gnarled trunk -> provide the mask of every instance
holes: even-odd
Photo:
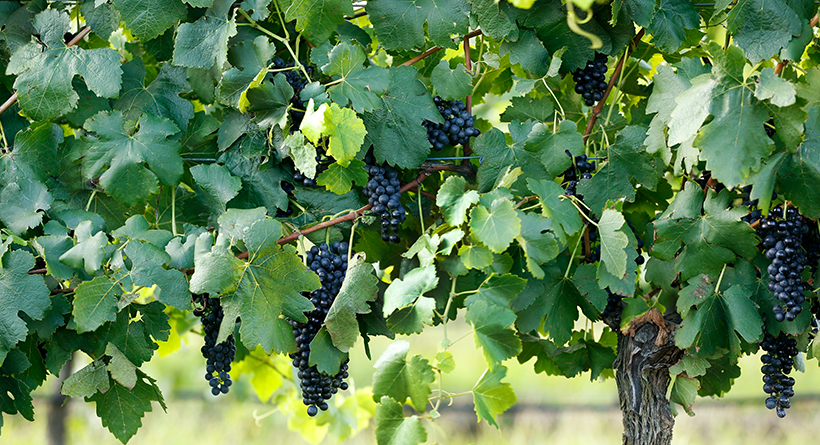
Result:
[[[624,427],[623,440],[624,445],[670,445],[672,438],[674,420],[666,394],[670,381],[669,368],[678,362],[683,352],[674,345],[674,326],[664,320],[660,313],[654,309],[650,313],[633,321],[628,332],[624,334],[618,333],[618,355],[615,363],[617,383]]]

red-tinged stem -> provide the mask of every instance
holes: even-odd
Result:
[[[86,26],[72,39],[67,43],[68,48],[77,44],[91,31],[90,27]],[[4,102],[0,107],[0,114],[1,114],[11,107],[13,104],[17,102],[18,97],[16,92],[14,92],[11,97]]]
[[[444,48],[439,46],[434,46],[421,54],[401,64],[401,66],[407,66],[412,65],[419,61],[440,50]],[[467,34],[464,38],[467,39],[483,34],[481,30],[476,30]]]
[[[586,128],[583,135],[583,140],[585,144],[598,118],[615,83],[618,79],[623,68],[624,63],[632,51],[633,47],[637,46],[645,32],[642,28],[632,41],[632,43],[619,61],[611,76],[606,89],[602,98],[593,109]]]

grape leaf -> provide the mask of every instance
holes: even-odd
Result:
[[[520,96],[511,98],[511,105],[507,107],[500,117],[501,122],[511,122],[516,120],[523,122],[529,120],[533,120],[537,122],[542,122],[547,121],[553,118],[555,107],[552,100],[546,97],[538,98],[534,98],[526,96]],[[562,120],[559,126],[559,132],[562,132],[563,121],[571,124],[575,129],[575,123],[569,120]]]
[[[315,46],[320,44],[330,36],[339,24],[344,21],[344,16],[354,16],[352,3],[347,0],[281,0],[279,3],[285,15],[285,20],[289,21],[296,20],[296,30],[308,41]]]
[[[0,272],[0,324],[0,364],[5,358],[5,353],[15,347],[18,342],[26,339],[27,330],[25,322],[19,317],[18,313],[22,312],[35,321],[42,319],[51,305],[48,290],[41,276],[29,275],[28,271],[34,267],[34,258],[30,253],[20,250],[14,250],[4,254],[1,259],[3,268]]]
[[[338,293],[325,318],[325,325],[335,347],[344,352],[348,352],[354,345],[359,332],[358,327],[357,314],[364,314],[369,313],[371,309],[367,302],[375,300],[378,295],[377,284],[378,280],[375,275],[373,266],[365,262],[363,254],[358,254],[350,259],[344,281]]]
[[[224,163],[233,176],[237,176],[242,180],[243,188],[239,195],[230,202],[233,207],[254,208],[263,204],[270,214],[275,214],[276,209],[286,209],[289,203],[287,194],[281,187],[281,180],[292,179],[292,175],[287,175],[283,169],[265,164],[261,157],[250,159],[238,153],[229,151],[220,156],[219,161]]]
[[[163,249],[152,244],[133,240],[126,245],[124,252],[132,264],[129,273],[134,285],[147,287],[156,286],[154,293],[158,301],[185,311],[191,307],[191,298],[187,280],[184,274],[177,270],[164,269],[162,265],[171,262],[171,257]]]
[[[340,108],[335,102],[325,110],[325,127],[323,133],[329,137],[329,144],[327,149],[327,153],[336,159],[339,164],[343,167],[348,167],[361,148],[365,136],[367,132],[362,121],[353,110],[346,108]]]
[[[247,102],[247,93],[250,88],[260,86],[265,77],[263,70],[266,74],[268,65],[270,59],[275,52],[275,45],[270,42],[266,36],[259,36],[252,40],[244,40],[231,47],[228,52],[228,60],[234,67],[224,72],[220,81],[219,90],[221,102],[238,108],[242,111],[244,102]]]
[[[169,119],[181,130],[185,131],[188,127],[189,122],[194,116],[194,106],[189,100],[183,99],[178,95],[192,91],[187,79],[185,69],[168,64],[164,65],[155,79],[146,85],[146,71],[141,58],[137,58],[123,65],[123,84],[119,99],[115,100],[112,108],[122,111],[126,121],[137,121],[143,113]]]
[[[287,117],[287,112],[293,93],[293,88],[288,84],[284,75],[279,74],[274,77],[274,82],[263,82],[261,86],[247,90],[246,96],[248,104],[247,110],[252,111],[256,114],[254,120],[262,129],[266,129],[276,125],[284,127]],[[244,104],[240,96],[239,108],[241,109]]]
[[[737,45],[746,52],[746,57],[753,63],[770,58],[780,52],[782,48],[786,47],[793,35],[798,35],[802,28],[801,20],[785,0],[774,0],[770,1],[756,0],[741,0],[730,11],[727,18],[727,30],[731,33]]]
[[[470,211],[470,219],[469,224],[473,238],[482,242],[494,252],[499,253],[503,252],[521,231],[521,221],[516,213],[512,201],[500,198],[493,201],[489,208],[482,205],[478,205]]]
[[[329,54],[328,62],[321,69],[326,74],[334,77],[334,81],[339,83],[328,88],[327,92],[332,100],[341,106],[346,106],[349,102],[353,109],[360,113],[373,110],[381,105],[379,97],[389,86],[391,74],[387,69],[375,65],[366,68],[362,68],[363,63],[367,60],[364,50],[358,45],[344,41],[336,45]]]
[[[483,157],[477,176],[478,188],[481,193],[492,189],[500,176],[504,175],[508,171],[512,171],[516,168],[520,168],[523,173],[511,191],[519,188],[525,190],[526,185],[525,178],[534,180],[549,179],[550,177],[542,163],[534,153],[524,149],[529,136],[535,125],[534,121],[528,121],[524,123],[512,122],[508,128],[512,140],[512,144],[507,143],[504,133],[494,128],[476,138],[470,143],[475,154]]]
[[[318,371],[332,376],[338,373],[343,362],[348,358],[348,354],[337,349],[334,345],[326,326],[323,326],[317,333],[314,338],[310,343],[310,348],[309,365],[316,366]]]
[[[217,13],[215,9],[210,9],[202,18],[192,23],[182,23],[178,28],[174,47],[173,64],[181,66],[206,69],[215,65],[222,66],[227,59],[228,39],[237,33],[236,24],[233,18],[228,19],[226,15]]]
[[[114,6],[119,12],[121,18],[133,35],[144,41],[154,39],[170,28],[177,22],[185,18],[187,10],[184,4],[179,0],[113,0]]]
[[[770,99],[771,103],[779,107],[786,107],[795,103],[796,99],[795,85],[774,74],[774,69],[770,68],[766,68],[761,71],[759,82],[755,90],[755,97],[760,100]]]
[[[523,291],[528,281],[513,274],[507,274],[501,275],[493,274],[482,283],[476,291],[465,300],[465,305],[469,306],[481,300],[491,307],[498,306],[503,310],[504,308],[509,309],[513,300]]]
[[[441,212],[448,224],[455,227],[459,226],[464,222],[468,208],[473,204],[478,203],[479,196],[477,192],[473,190],[466,191],[466,180],[460,176],[449,176],[439,189],[436,198],[436,205],[440,208]]]
[[[3,165],[2,180],[6,184],[10,184],[25,178],[34,181],[45,182],[50,175],[56,175],[59,160],[58,147],[64,140],[63,131],[58,125],[51,123],[45,123],[38,125],[33,125],[18,133],[14,139],[14,147],[12,151],[0,159]],[[9,128],[4,124],[4,128],[8,137]]]
[[[472,390],[476,413],[479,420],[484,419],[491,425],[498,428],[496,421],[497,415],[502,413],[515,404],[517,398],[510,384],[500,382],[506,375],[507,368],[500,365],[494,368],[486,370]]]
[[[569,120],[562,120],[555,133],[545,124],[536,124],[532,129],[525,144],[527,150],[540,153],[541,160],[551,176],[559,176],[572,165],[573,159],[565,153],[569,151],[574,157],[582,154],[584,150],[583,138],[577,131],[576,124]]]
[[[35,18],[34,25],[41,35],[41,40],[47,47],[41,52],[38,44],[31,43],[13,55],[7,70],[10,74],[19,74],[14,83],[22,112],[34,120],[47,120],[64,114],[75,108],[79,97],[72,87],[72,80],[76,74],[81,76],[90,90],[99,96],[110,98],[116,96],[119,92],[122,78],[122,71],[119,64],[120,56],[114,49],[106,48],[85,50],[76,46],[67,47],[62,38],[64,33],[69,31],[69,18],[67,14],[52,8],[39,13]]]
[[[477,300],[467,304],[468,308],[465,320],[473,325],[476,346],[481,347],[488,365],[495,366],[521,352],[521,343],[514,329],[509,328],[517,318],[509,308],[482,300]]]
[[[757,310],[757,306],[749,297],[750,293],[741,286],[735,285],[720,294],[711,285],[706,295],[701,294],[694,304],[697,309],[689,311],[684,318],[680,329],[675,336],[675,345],[683,349],[694,347],[698,356],[707,357],[715,354],[719,348],[729,349],[734,354],[739,354],[741,350],[740,336],[748,343],[757,342],[762,335],[762,320]],[[692,299],[678,299],[679,312],[682,305],[690,305]],[[699,287],[700,281],[696,280],[695,285]]]
[[[164,401],[156,381],[137,369],[138,378],[134,387],[129,389],[115,382],[111,382],[110,389],[104,393],[99,392],[88,398],[87,401],[93,401],[96,405],[96,412],[102,423],[116,438],[125,443],[134,435],[142,424],[141,419],[145,413],[152,411],[151,401],[157,401],[164,408]]]
[[[553,181],[547,180],[536,181],[529,178],[527,182],[530,190],[538,196],[542,206],[542,216],[550,218],[561,226],[563,233],[559,233],[559,239],[563,239],[576,233],[583,227],[583,222],[578,211],[569,199],[561,199],[560,196],[564,194],[564,189]],[[553,230],[559,229],[553,223]]]
[[[222,294],[222,303],[226,320],[235,320],[238,316],[242,317],[240,332],[243,343],[250,348],[260,344],[268,353],[273,350],[279,352],[291,350],[294,345],[292,336],[282,334],[289,324],[278,317],[283,314],[297,321],[307,320],[303,312],[313,310],[313,304],[300,294],[318,289],[321,285],[318,277],[304,266],[292,246],[281,248],[276,243],[281,233],[279,223],[271,219],[263,219],[253,224],[243,238],[249,253],[248,262],[225,258],[232,255],[225,247],[215,246],[216,251],[202,257],[203,267],[200,275],[200,261],[197,256],[195,272],[191,279],[191,290],[195,292],[207,291]],[[211,267],[228,267],[229,271],[223,272],[217,281],[209,276]],[[220,331],[218,341],[224,340],[234,328],[225,322]]]
[[[173,235],[170,231],[162,230],[150,229],[151,225],[143,215],[136,215],[128,218],[123,226],[113,231],[112,234],[124,240],[142,240],[153,244],[159,247],[163,247],[170,241]]]
[[[103,276],[98,276],[91,280],[83,282],[76,288],[73,308],[72,312],[77,326],[78,333],[94,331],[108,321],[114,321],[116,317],[118,300],[124,294],[120,281]]]
[[[625,251],[629,243],[627,235],[621,230],[625,224],[625,219],[619,212],[609,209],[605,209],[602,214],[598,224],[598,229],[601,242],[601,263],[610,273],[616,277],[621,277],[626,274],[627,260],[627,256]]]
[[[494,259],[493,254],[486,245],[479,244],[469,245],[465,244],[460,247],[458,251],[458,256],[466,268],[471,269],[483,269],[490,266]]]
[[[167,185],[176,185],[183,173],[182,159],[179,154],[180,145],[166,138],[178,132],[178,128],[168,120],[144,114],[139,121],[139,130],[132,135],[126,128],[125,116],[119,111],[100,113],[87,121],[84,126],[88,131],[96,133],[96,137],[90,138],[90,146],[83,162],[83,173],[88,180],[95,177],[108,167],[99,177],[99,184],[117,200],[129,205],[134,205],[143,201],[158,190],[158,182]],[[149,169],[144,168],[143,164],[148,164]]]
[[[376,407],[375,416],[375,430],[376,440],[378,445],[418,445],[427,441],[427,433],[417,416],[404,417],[402,406],[387,396],[383,396]]]
[[[491,0],[475,0],[471,2],[472,10],[472,16],[476,18],[483,32],[491,37],[494,41],[499,42],[508,37],[511,39],[517,38],[518,30],[514,19],[512,19],[504,12],[500,9],[499,4]]]
[[[700,384],[697,379],[692,378],[686,375],[678,375],[673,383],[670,395],[670,402],[676,403],[682,406],[687,413],[692,417],[694,414],[693,407],[697,393],[700,388]]]
[[[430,79],[436,89],[436,94],[446,100],[461,100],[465,97],[471,94],[473,88],[472,83],[472,77],[467,72],[463,64],[458,64],[454,70],[451,71],[448,60],[441,60],[434,70],[432,71]]]
[[[416,77],[418,73],[414,67],[398,67],[390,69],[391,75],[390,85],[381,97],[381,106],[370,112],[365,112],[362,116],[367,132],[367,138],[374,146],[374,154],[378,162],[386,162],[400,168],[413,168],[422,164],[429,153],[431,146],[426,136],[426,129],[421,125],[423,120],[441,122],[442,118],[425,87]]]
[[[425,297],[419,297],[415,302],[392,313],[387,319],[387,326],[389,330],[395,333],[407,335],[421,333],[425,324],[431,325],[433,321],[433,317],[436,306],[436,299]]]
[[[25,178],[21,178],[15,183],[8,184],[0,193],[0,218],[6,225],[10,229],[18,235],[22,234],[31,228],[38,226],[42,221],[43,215],[42,211],[50,209],[53,199],[46,186],[40,182]]]
[[[97,1],[93,2],[83,2],[81,6],[81,13],[86,22],[96,34],[104,40],[108,40],[111,34],[119,28],[119,15],[112,5],[106,2],[100,4]]]
[[[108,375],[105,363],[101,360],[95,360],[73,374],[62,383],[60,393],[70,397],[90,397],[99,392],[105,393],[110,387],[111,382]]]
[[[692,3],[685,0],[659,0],[654,12],[654,18],[648,26],[647,30],[651,34],[656,45],[662,50],[666,52],[672,53],[676,51],[686,39],[686,30],[697,29],[700,23],[700,17],[697,10]]]
[[[373,366],[376,370],[373,376],[373,397],[374,401],[380,400],[383,396],[387,396],[402,404],[409,398],[412,405],[418,412],[424,412],[431,391],[430,386],[435,380],[435,374],[429,362],[420,355],[415,355],[408,360],[409,342],[402,340],[397,340],[390,344]]]
[[[706,374],[699,378],[700,384],[700,388],[697,394],[702,397],[711,396],[722,396],[731,389],[735,379],[741,376],[741,370],[734,358],[728,354],[725,354],[716,360],[710,360],[711,365],[707,370]]]
[[[385,318],[397,310],[412,304],[437,286],[439,282],[434,265],[416,268],[409,272],[401,279],[394,280],[387,289],[384,294],[384,304],[383,311]]]
[[[781,163],[773,163],[772,167],[778,174],[779,191],[786,195],[794,204],[800,208],[801,214],[812,217],[820,217],[820,190],[816,186],[820,178],[820,106],[815,105],[809,109],[808,119],[805,124],[806,128],[805,138],[803,142],[798,148],[797,154],[784,157]]]
[[[410,49],[422,46],[424,42],[424,21],[428,24],[427,30],[431,41],[436,45],[448,48],[457,48],[458,44],[451,40],[451,35],[463,35],[467,33],[469,22],[468,18],[470,7],[467,1],[463,0],[386,0],[367,4],[365,8],[381,44],[388,49]]]
[[[528,71],[535,77],[542,77],[546,75],[550,60],[550,55],[541,42],[532,30],[526,30],[521,33],[519,37],[515,42],[509,41],[504,41],[499,48],[499,56],[503,56],[509,54],[511,64],[519,64],[523,69]]]
[[[217,164],[201,164],[190,168],[191,174],[196,182],[196,190],[197,194],[205,203],[210,210],[216,214],[220,214],[225,211],[227,202],[234,198],[242,187],[242,183],[240,179],[231,175],[225,166]]]
[[[253,209],[229,209],[219,217],[218,222],[219,228],[221,233],[230,237],[232,243],[245,238],[246,234],[253,224],[266,218],[266,213],[264,208],[261,207]]]
[[[112,379],[128,389],[133,389],[137,382],[137,376],[136,372],[137,368],[113,343],[109,343],[106,347],[105,354],[111,358],[107,367]],[[105,382],[108,383],[107,377]]]
[[[594,313],[594,309],[588,307],[590,303],[581,294],[572,280],[563,277],[563,271],[554,266],[546,269],[546,277],[543,281],[544,288],[529,306],[518,313],[516,324],[520,332],[528,332],[537,329],[549,334],[550,338],[554,340],[557,345],[562,345],[571,339],[573,325],[578,316],[578,305]]]
[[[94,225],[91,221],[83,221],[76,227],[75,232],[76,243],[58,258],[60,262],[72,268],[85,270],[90,275],[94,275],[101,266],[103,261],[107,256],[105,248],[108,244],[108,240],[105,233]]]
[[[362,161],[357,159],[353,159],[348,167],[343,167],[338,163],[333,163],[323,172],[317,176],[317,185],[324,186],[331,192],[341,195],[347,193],[351,190],[353,181],[362,186],[368,182],[368,173],[364,168],[366,164]]]

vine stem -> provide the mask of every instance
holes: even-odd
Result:
[[[589,135],[594,127],[598,117],[601,112],[610,93],[615,83],[620,76],[624,63],[631,53],[633,46],[637,46],[646,31],[642,28],[633,39],[631,43],[619,61],[609,80],[603,97],[593,109],[593,110],[583,135],[583,141],[586,145]]]
[[[248,15],[248,13],[241,8],[237,8],[238,12],[256,29],[273,38],[283,44],[290,54],[294,61],[294,64],[298,66],[300,71],[304,74],[305,78],[309,80],[310,77],[302,63],[298,61],[298,56],[290,45],[288,32],[285,26],[284,30],[286,37],[282,37],[263,27]],[[281,11],[279,10],[278,3],[274,2],[281,21]]]
[[[436,52],[445,48],[438,46],[434,46],[421,54],[401,64],[401,66],[410,66]],[[481,30],[476,30],[471,32],[464,36],[465,39],[467,39],[478,36],[483,34]]]
[[[78,44],[91,30],[90,26],[86,26],[73,38],[68,42],[67,47],[70,47]],[[0,114],[1,114],[10,108],[13,104],[17,102],[18,97],[15,91],[0,107]]]

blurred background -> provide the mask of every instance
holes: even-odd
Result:
[[[470,395],[454,397],[451,405],[442,403],[438,420],[423,419],[430,444],[585,444],[620,444],[622,427],[614,379],[590,382],[587,373],[571,379],[533,373],[533,361],[520,365],[512,359],[504,364],[509,368],[505,381],[511,383],[519,403],[498,418],[499,429],[477,421]],[[200,352],[202,337],[190,332],[182,337],[173,338],[158,351],[168,355],[156,358],[142,367],[161,386],[168,408],[167,414],[156,403],[143,419],[143,426],[128,444],[255,444],[286,443],[290,445],[307,445],[312,443],[287,427],[292,414],[276,409],[275,405],[261,402],[253,389],[248,375],[239,375],[229,394],[213,397],[202,375],[205,364]],[[764,407],[759,357],[747,357],[741,360],[742,374],[730,392],[722,399],[698,399],[693,418],[681,411],[676,420],[673,444],[762,444],[766,440],[785,445],[811,443],[816,438],[813,426],[820,424],[820,372],[815,360],[808,361],[806,373],[794,372],[796,395],[785,419],[780,419]],[[450,349],[456,361],[456,369],[443,377],[443,388],[451,393],[469,391],[487,367],[480,351],[476,349],[469,327],[458,320],[449,325],[451,339],[459,339]],[[58,389],[59,382],[54,377],[35,392],[35,421],[30,423],[18,416],[5,416],[0,444],[41,445],[49,443],[48,432],[49,403]],[[115,444],[119,443],[101,423],[95,412],[95,404],[73,399],[62,408],[65,413],[64,444]],[[360,389],[370,386],[375,361],[391,341],[385,338],[374,338],[370,344],[373,360],[366,358],[361,339],[351,353],[350,370],[352,385]],[[411,355],[421,354],[432,362],[444,333],[438,328],[429,328],[422,335],[411,338]],[[371,425],[342,442],[346,444],[376,444]],[[79,353],[72,364],[75,370],[84,366],[88,359]],[[337,443],[328,436],[318,442],[325,444]],[[307,431],[323,428],[302,424]],[[286,380],[282,386],[294,384]]]

